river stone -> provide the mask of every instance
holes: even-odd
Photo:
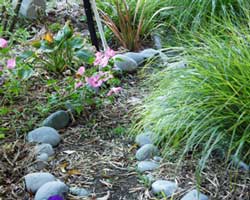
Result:
[[[40,127],[28,133],[27,139],[29,143],[30,142],[42,143],[51,144],[53,146],[57,146],[59,143],[61,139],[59,134],[58,133],[54,128],[48,127]]]
[[[152,144],[147,144],[143,146],[138,150],[137,149],[136,155],[136,159],[140,161],[152,158],[154,156],[158,153],[158,149]]]
[[[135,140],[136,144],[137,144],[141,147],[147,144],[153,144],[153,133],[151,132],[146,132],[148,133],[143,133],[136,136]]]
[[[115,59],[114,64],[115,68],[124,72],[131,72],[135,71],[138,67],[138,65],[135,60],[131,59],[131,58],[124,55],[118,54],[113,58]]]
[[[46,8],[46,1],[44,0],[23,0],[20,9],[20,15],[24,16],[25,17],[31,19],[36,19],[36,18],[40,16],[38,15],[45,14]],[[16,7],[17,5],[17,1],[19,0],[13,0],[12,5],[13,3],[13,7]]]
[[[178,188],[176,183],[174,182],[163,180],[159,180],[155,181],[152,185],[152,192],[155,194],[161,194],[163,192],[167,197],[171,197],[177,189]]]
[[[58,195],[62,197],[66,197],[66,196],[68,192],[68,188],[66,184],[60,181],[52,181],[45,184],[41,187],[38,190],[35,196],[34,200],[46,200],[50,197],[56,195]]]
[[[24,177],[26,187],[27,191],[34,193],[43,185],[47,183],[55,180],[55,178],[52,174],[43,172],[39,173],[40,172],[36,173],[32,173],[25,176]]]
[[[90,195],[90,192],[87,190],[83,188],[75,187],[71,187],[70,189],[70,193],[75,196],[84,197],[86,197]]]
[[[60,110],[56,112],[51,114],[51,115],[44,120],[43,125],[44,126],[53,127],[51,128],[59,129],[64,128],[68,125],[70,121],[70,117],[68,113],[66,111]]]
[[[141,65],[144,61],[145,60],[143,56],[139,53],[133,52],[126,52],[128,53],[124,53],[123,55],[128,57],[134,60],[137,64],[137,65]]]
[[[37,159],[35,164],[35,168],[38,170],[41,170],[49,165],[48,164],[49,156],[45,153],[43,153],[39,155],[38,154]]]
[[[201,193],[200,194],[197,190],[193,190],[189,192],[185,195],[185,196],[180,199],[183,200],[208,200],[208,197],[205,195]]]
[[[163,159],[163,158],[159,156],[155,156],[154,155],[153,160],[157,162],[161,162]]]
[[[233,157],[232,155],[232,162],[233,166],[237,168],[238,169],[245,170],[246,171],[250,170],[250,166],[249,166],[238,158],[238,157],[234,155]]]
[[[141,56],[142,56],[146,59],[149,59],[157,55],[158,53],[159,55],[159,51],[158,51],[154,49],[146,49],[140,52]]]
[[[138,171],[142,173],[143,172],[148,171],[152,171],[159,167],[159,164],[155,162],[151,161],[142,161],[138,163],[138,168],[137,166]]]
[[[54,151],[53,147],[49,144],[41,144],[36,146],[35,145],[34,151],[35,149],[35,154],[38,155],[40,155],[44,153],[48,155],[49,156],[53,156],[55,152]]]

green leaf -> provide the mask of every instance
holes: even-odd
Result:
[[[29,51],[25,51],[16,59],[20,58],[21,59],[27,59],[34,56],[35,53],[33,51],[27,50]]]
[[[63,41],[64,40],[66,40],[72,37],[73,33],[73,29],[69,26],[69,23],[66,23],[62,29],[63,30],[60,30],[57,34],[55,38],[55,41],[59,43]]]
[[[71,48],[78,49],[79,49],[83,48],[84,44],[83,43],[83,39],[80,37],[76,37],[72,38],[72,39],[69,43]]]
[[[85,50],[82,50],[78,51],[75,53],[76,57],[77,57],[82,60],[86,63],[88,64],[92,64],[94,62],[94,58],[93,54],[89,51]]]
[[[4,139],[5,138],[5,134],[0,133],[0,139]]]

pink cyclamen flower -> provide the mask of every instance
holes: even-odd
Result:
[[[0,48],[5,48],[9,45],[8,44],[7,40],[6,40],[2,38],[0,38]]]
[[[105,52],[105,56],[106,56],[110,58],[114,57],[116,55],[115,51],[108,47],[108,48]]]
[[[117,94],[123,89],[120,87],[114,87],[112,88],[111,88],[107,95],[107,96],[111,96],[113,94]]]
[[[85,72],[85,67],[83,66],[81,66],[78,70],[76,74],[77,77],[81,77]]]
[[[10,69],[14,69],[16,65],[16,61],[13,57],[12,59],[7,60],[7,68]]]
[[[81,81],[77,82],[75,84],[75,89],[76,89],[81,87],[85,84]]]
[[[103,80],[101,80],[99,75],[97,74],[98,75],[94,75],[91,77],[86,77],[86,80],[87,84],[91,86],[92,87],[96,88],[101,86],[103,82]]]
[[[106,67],[108,64],[110,58],[108,56],[104,56],[99,64],[101,67]]]
[[[101,80],[104,82],[108,81],[109,79],[114,78],[112,74],[109,72],[107,72],[99,71],[98,74],[99,75]]]
[[[98,52],[95,54],[96,58],[94,62],[95,67],[96,66],[100,64],[102,60],[104,55],[102,54],[104,53]]]

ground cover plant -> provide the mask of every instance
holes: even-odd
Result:
[[[199,168],[203,169],[207,160],[216,149],[224,155],[224,160],[227,160],[234,154],[240,157],[248,163],[250,159],[249,144],[249,117],[250,103],[249,99],[250,89],[249,81],[250,81],[249,26],[238,26],[228,21],[227,26],[219,24],[217,27],[220,33],[216,34],[205,30],[201,33],[197,33],[187,48],[187,55],[185,58],[188,63],[188,68],[170,69],[166,69],[153,75],[150,84],[154,83],[152,95],[147,100],[140,110],[142,118],[138,127],[152,129],[156,132],[156,142],[162,146],[167,157],[175,155],[179,158],[181,158],[188,153],[192,152],[200,158]]]

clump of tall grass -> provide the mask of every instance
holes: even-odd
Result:
[[[101,1],[97,1],[97,2],[102,18],[104,22],[110,29],[113,33],[122,46],[130,50],[136,50],[140,49],[143,40],[149,37],[152,32],[158,27],[166,20],[166,16],[163,14],[173,7],[165,7],[167,0],[158,1],[142,0],[111,0]]]
[[[250,8],[250,0],[168,0],[164,6],[174,6],[175,8],[169,14],[169,19],[167,22],[174,26],[179,30],[182,30],[186,28],[190,27],[195,30],[200,27],[204,27],[207,23],[227,16],[242,17],[242,18],[246,17],[246,13]]]
[[[158,73],[153,75],[147,84],[152,86],[152,92],[145,102],[138,110],[138,115],[140,119],[134,130],[146,128],[152,129],[156,134],[157,143],[163,148],[165,154],[169,159],[169,155],[181,158],[188,153],[192,152],[200,157],[200,169],[204,167],[207,160],[215,149],[219,149],[226,154],[225,158],[229,158],[230,155],[235,154],[239,156],[246,161],[250,161],[250,56],[250,28],[244,26],[239,27],[229,22],[224,26],[226,22],[222,25],[218,25],[217,30],[220,30],[221,34],[216,34],[204,31],[202,34],[198,34],[193,38],[187,51],[186,59],[189,67],[177,69],[166,69]]]

